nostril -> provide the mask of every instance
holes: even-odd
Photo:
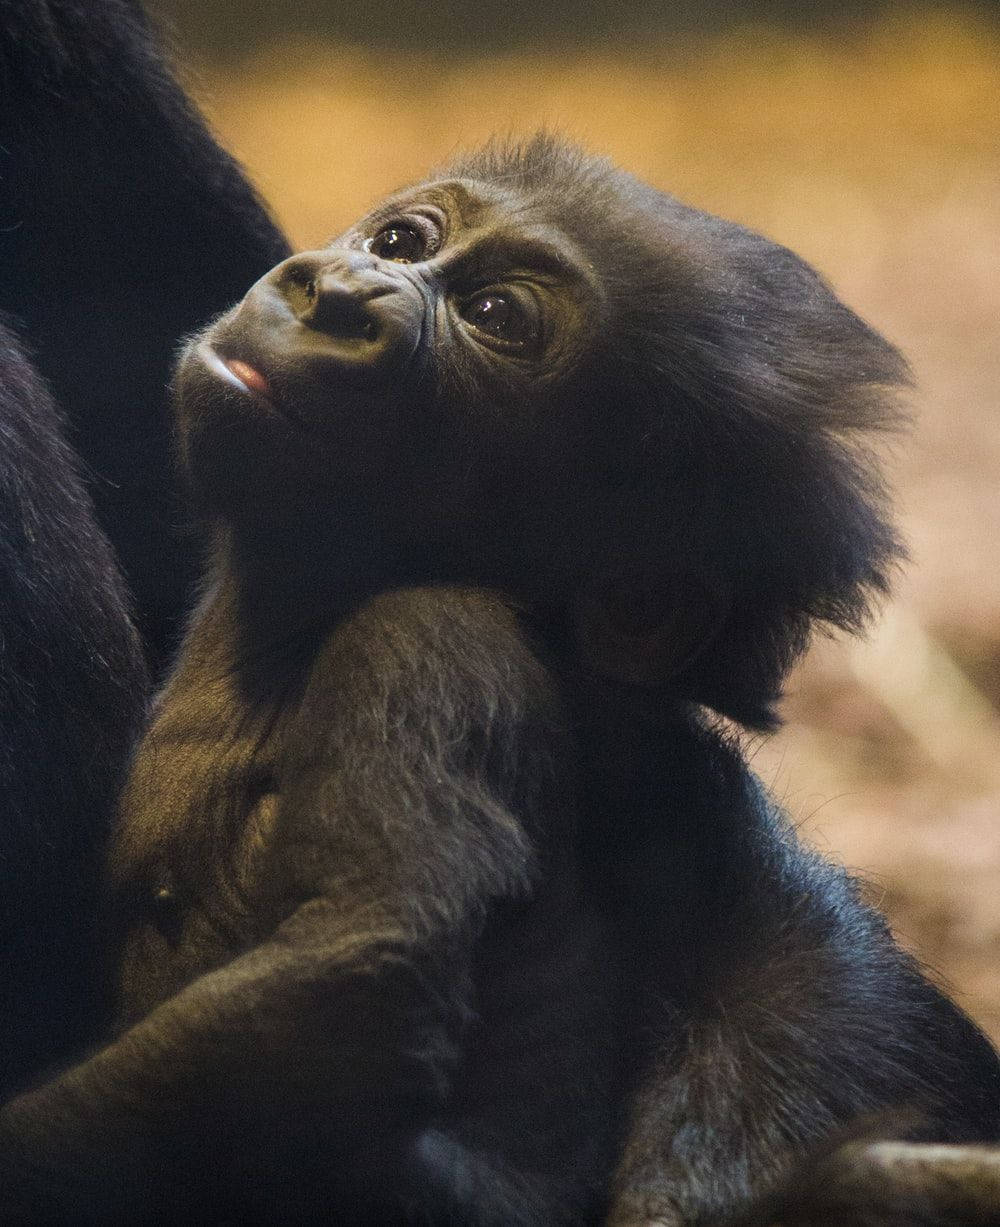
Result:
[[[285,290],[286,297],[301,322],[310,328],[338,339],[371,342],[380,335],[381,329],[376,313],[370,305],[372,287],[336,272],[317,270],[295,282]]]

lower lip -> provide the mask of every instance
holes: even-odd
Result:
[[[199,356],[204,364],[210,370],[233,387],[246,394],[252,394],[267,400],[271,400],[271,391],[269,382],[263,374],[248,364],[238,360],[223,360],[208,344],[202,344],[198,350]]]

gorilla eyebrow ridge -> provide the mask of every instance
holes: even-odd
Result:
[[[454,256],[454,263],[476,267],[483,266],[483,272],[494,269],[504,275],[515,270],[548,274],[564,284],[572,284],[590,280],[585,262],[564,251],[550,239],[532,236],[521,231],[506,232],[495,227],[481,237],[471,236],[469,246]]]

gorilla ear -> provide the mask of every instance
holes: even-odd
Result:
[[[718,632],[728,616],[729,597],[723,591],[710,591],[703,577],[686,577],[668,585],[661,582],[655,586],[639,583],[611,582],[577,596],[572,609],[573,631],[582,657],[596,674],[631,685],[652,687],[662,685],[684,674]]]

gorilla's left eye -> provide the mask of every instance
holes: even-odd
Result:
[[[538,338],[538,323],[535,312],[530,310],[511,294],[493,290],[487,290],[477,294],[462,304],[461,315],[477,332],[509,346],[521,348]]]
[[[424,236],[412,226],[399,223],[385,227],[363,245],[366,249],[380,258],[402,263],[410,263],[419,261],[425,256],[427,246]]]

